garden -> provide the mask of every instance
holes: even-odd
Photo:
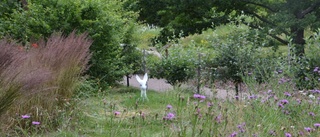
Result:
[[[251,136],[255,137],[276,136],[290,137],[297,136],[320,136],[320,130],[320,38],[319,19],[320,3],[309,0],[302,3],[287,1],[235,1],[231,0],[221,1],[126,0],[120,1],[98,0],[87,1],[79,0],[70,1],[66,0],[25,0],[13,1],[5,0],[0,3],[0,136],[43,136],[72,137],[76,136],[127,137],[203,137],[244,137]],[[144,81],[139,79],[141,89],[126,81],[144,73],[148,73],[148,79],[160,79],[174,87],[164,91],[154,90],[151,83],[144,94]],[[222,90],[227,95],[222,98],[218,96]],[[128,85],[122,84],[124,80]]]

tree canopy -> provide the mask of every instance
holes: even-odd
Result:
[[[235,9],[236,12],[241,12],[254,18],[254,21],[250,22],[247,22],[247,25],[254,28],[258,28],[268,35],[274,38],[283,44],[288,44],[290,41],[284,37],[279,37],[282,35],[288,36],[292,38],[292,42],[296,45],[296,55],[304,55],[304,50],[305,38],[304,31],[307,29],[315,29],[320,26],[319,22],[320,16],[318,13],[320,12],[320,1],[311,0],[299,1],[292,0],[274,1],[270,1],[260,0],[256,1],[250,0],[231,0],[235,3],[239,3],[236,5],[241,5],[243,6],[238,6]],[[216,1],[217,5],[226,3],[220,1]],[[226,9],[220,8],[221,11]]]
[[[279,1],[273,0],[207,0],[200,1],[196,0],[149,0],[148,2],[144,2],[144,0],[138,0],[137,6],[141,11],[140,18],[148,23],[156,24],[163,27],[161,39],[165,41],[166,37],[174,35],[178,36],[180,32],[183,32],[183,36],[196,33],[201,33],[201,30],[211,27],[215,25],[223,24],[236,19],[238,15],[243,14],[252,17],[252,20],[248,21],[244,20],[244,23],[253,28],[260,29],[264,34],[269,36],[284,44],[288,44],[289,42],[293,42],[296,46],[296,53],[300,55],[304,55],[304,46],[305,42],[304,37],[305,37],[304,32],[307,29],[315,29],[319,27],[320,11],[320,0],[307,0],[303,1],[289,0],[283,0]],[[292,40],[291,41],[286,38],[291,36]],[[157,8],[149,8],[157,6]]]

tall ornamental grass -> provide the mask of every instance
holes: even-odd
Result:
[[[47,39],[32,43],[23,47],[18,44],[9,42],[5,39],[0,42],[1,51],[0,52],[0,99],[0,118],[2,130],[7,132],[8,136],[10,129],[14,129],[15,133],[21,134],[22,133],[26,135],[32,129],[38,131],[42,131],[42,129],[50,129],[59,126],[59,116],[68,109],[70,109],[70,100],[75,90],[75,88],[79,83],[81,74],[86,70],[89,59],[91,55],[89,49],[92,41],[87,38],[87,34],[77,35],[74,31],[68,36],[63,36],[59,34],[53,34]]]
[[[18,91],[20,88],[20,86],[16,85],[12,82],[9,84],[5,84],[6,82],[4,81],[13,81],[16,75],[12,74],[11,73],[11,77],[9,77],[3,78],[10,72],[8,69],[10,65],[13,66],[15,66],[10,64],[20,64],[19,60],[22,60],[18,58],[22,58],[24,56],[17,56],[17,52],[18,51],[14,50],[13,44],[9,43],[8,43],[5,41],[0,41],[1,50],[0,51],[0,94],[0,115],[4,113],[12,104],[14,100],[18,95]],[[16,58],[13,58],[13,56],[16,56]]]

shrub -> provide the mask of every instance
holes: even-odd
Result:
[[[320,60],[319,62],[320,55],[318,54],[320,50],[320,30],[317,31],[311,38],[307,40],[306,49],[306,55],[303,57],[296,57],[294,56],[290,58],[294,58],[293,59],[291,67],[292,67],[292,71],[294,74],[294,80],[298,89],[314,89],[319,88],[320,72],[320,68],[319,70],[320,64]]]
[[[154,62],[151,62],[149,67],[151,76],[158,78],[162,78],[166,79],[167,82],[172,85],[177,85],[178,83],[185,82],[194,76],[196,71],[195,72],[195,68],[197,61],[197,56],[196,51],[191,50],[185,51],[184,52],[182,48],[178,46],[176,47],[171,47],[169,52],[170,52],[168,57],[164,57],[160,60],[154,60]]]
[[[259,84],[264,83],[270,82],[268,81],[271,79],[272,79],[274,71],[275,72],[276,72],[280,65],[279,66],[278,61],[282,59],[280,59],[273,55],[269,55],[265,57],[256,57],[254,61],[252,62],[253,64],[254,70],[253,68],[252,72],[251,72],[254,77],[255,81],[259,83]],[[263,54],[265,53],[261,53],[261,51],[258,53]],[[278,69],[278,70],[282,70],[283,69]]]
[[[221,35],[218,33],[212,33],[216,34],[216,38],[212,44],[213,48],[218,52],[215,58],[215,64],[218,65],[215,72],[216,78],[220,80],[232,80],[235,84],[236,94],[238,94],[238,84],[242,82],[242,76],[246,75],[252,72],[254,68],[254,61],[256,54],[255,55],[257,47],[254,41],[248,40],[256,35],[252,35],[251,31],[254,31],[243,25],[238,25],[230,24],[225,26],[222,26],[215,31],[219,31],[221,29],[229,29],[229,32],[225,32]]]
[[[76,0],[72,1],[66,0],[53,0],[49,1],[35,0],[30,0],[28,3],[28,11],[18,6],[11,6],[15,9],[9,11],[5,10],[7,17],[0,17],[1,22],[0,25],[0,37],[10,36],[11,39],[17,40],[26,46],[30,46],[29,41],[33,42],[42,38],[47,39],[54,31],[60,31],[64,34],[70,34],[75,28],[80,33],[88,32],[88,34],[94,41],[90,49],[92,52],[92,57],[90,61],[91,66],[88,72],[93,78],[105,83],[102,85],[110,85],[121,79],[125,73],[126,66],[122,61],[120,43],[123,43],[127,36],[133,35],[130,29],[131,22],[135,19],[136,14],[123,9],[123,1],[109,1],[105,0],[93,1],[88,1]],[[4,1],[4,5],[9,3]]]
[[[137,27],[137,24],[133,23],[131,23],[128,27],[127,31],[125,34],[123,42],[125,43],[121,44],[122,48],[121,57],[122,61],[125,65],[125,67],[123,67],[124,72],[127,77],[129,77],[130,74],[134,74],[141,70],[142,63],[141,58],[142,60],[143,55],[141,51],[137,50],[137,47],[139,39],[136,35],[140,35],[141,34],[136,34]]]

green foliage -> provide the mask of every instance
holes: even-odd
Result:
[[[137,46],[139,43],[139,38],[137,33],[137,29],[139,29],[135,26],[139,26],[137,24],[133,23],[131,23],[128,27],[127,31],[124,36],[123,44],[119,45],[122,46],[122,51],[121,55],[123,64],[124,62],[125,67],[122,68],[125,70],[123,70],[127,76],[131,74],[137,73],[140,69],[141,71],[142,62],[141,60],[143,56],[142,54],[143,53],[138,50],[137,51]]]
[[[244,14],[250,16],[254,19],[249,22],[243,21],[250,27],[258,29],[266,35],[268,35],[283,44],[289,44],[290,41],[282,36],[292,37],[295,50],[297,56],[304,56],[304,46],[305,42],[304,38],[305,36],[303,32],[311,27],[313,30],[319,27],[319,23],[314,23],[319,21],[320,17],[318,13],[320,3],[312,0],[302,1],[298,2],[289,0],[281,1],[259,1],[253,0],[243,1],[231,0],[229,1],[215,1],[215,5],[218,7],[218,11],[229,11],[229,13],[233,13],[232,12]],[[228,9],[232,9],[231,11]]]
[[[74,94],[74,98],[86,98],[90,97],[97,96],[100,91],[101,93],[101,90],[98,84],[98,82],[91,79],[85,79],[83,78],[79,83],[76,89]]]
[[[312,0],[302,1],[298,2],[290,0],[280,1],[247,0],[245,1],[234,0],[198,1],[193,0],[189,1],[162,0],[158,1],[150,0],[147,2],[144,0],[137,0],[135,5],[137,10],[141,10],[139,18],[148,23],[155,23],[164,28],[161,32],[161,35],[157,38],[163,43],[167,42],[170,39],[197,33],[201,33],[205,29],[210,28],[212,25],[217,26],[234,21],[239,21],[239,15],[246,15],[251,17],[251,20],[241,19],[243,23],[252,28],[259,30],[260,34],[259,39],[274,39],[266,46],[276,46],[280,44],[286,44],[290,43],[286,37],[292,37],[296,48],[296,54],[300,56],[304,55],[304,46],[305,42],[304,37],[304,31],[310,28],[314,30],[318,28],[320,24],[318,23],[320,18],[319,2]]]
[[[169,51],[169,56],[167,57],[163,57],[160,61],[158,60],[153,60],[156,62],[150,62],[151,65],[149,67],[150,71],[150,75],[153,77],[166,79],[169,84],[174,85],[178,84],[182,82],[186,82],[186,81],[194,76],[196,71],[195,68],[197,60],[197,52],[193,50],[183,51],[185,53],[182,53],[183,48],[179,47],[171,47]]]
[[[9,36],[11,38],[23,43],[25,46],[29,46],[29,42],[35,41],[41,38],[47,39],[53,32],[60,31],[64,34],[68,34],[75,29],[79,33],[87,32],[94,41],[90,49],[93,53],[88,74],[93,77],[105,82],[108,84],[112,84],[116,81],[122,78],[122,77],[126,72],[123,70],[130,70],[122,60],[121,54],[122,50],[119,44],[125,42],[129,42],[125,39],[131,37],[134,31],[129,27],[133,24],[132,22],[136,17],[135,13],[123,9],[123,2],[117,1],[97,0],[99,1],[88,1],[76,0],[74,1],[62,0],[44,1],[36,0],[30,0],[28,3],[28,11],[18,7],[10,12],[5,11],[8,17],[1,16],[0,20],[2,20],[0,27],[1,33],[0,37]],[[4,5],[9,3],[4,2]]]
[[[121,51],[120,43],[123,43],[124,36],[128,36],[127,29],[126,25],[130,25],[130,21],[122,17],[126,16],[121,9],[121,3],[117,2],[107,2],[107,4],[101,4],[97,2],[91,4],[91,10],[86,16],[91,18],[83,20],[83,29],[89,32],[94,41],[91,51],[93,51],[93,58],[91,61],[92,66],[90,67],[89,74],[94,77],[99,79],[99,81],[105,81],[109,84],[112,84],[116,81],[121,79],[126,72],[125,70],[126,68],[124,63],[121,59]],[[98,17],[94,19],[89,19],[96,16]],[[125,44],[131,44],[130,42]],[[95,13],[93,14],[89,14],[90,13]],[[125,23],[128,22],[128,24]]]
[[[153,41],[152,40],[160,34],[160,32],[162,29],[158,27],[150,25],[140,25],[137,27],[139,27],[136,33],[135,32],[135,37],[139,37],[137,38],[138,40],[138,45],[137,43],[138,48],[143,49],[148,49],[148,47],[153,46],[152,43]]]
[[[306,52],[309,54],[306,54],[306,57],[310,60],[311,64],[311,68],[319,67],[320,65],[320,59],[319,61],[320,55],[318,53],[320,50],[320,29],[318,29],[316,33],[314,33],[313,37],[307,41],[307,43]]]
[[[256,81],[261,84],[262,83],[266,83],[270,82],[270,81],[273,77],[273,75],[279,67],[280,66],[278,63],[280,59],[276,56],[274,55],[269,55],[265,57],[257,56],[255,57],[253,62],[252,63],[254,70],[253,68],[252,72],[247,72],[254,77],[255,81]],[[259,50],[261,51],[257,51],[257,53],[262,54],[266,54],[268,53],[263,53],[263,51]]]
[[[295,76],[294,80],[298,89],[315,89],[319,88],[320,72],[318,69],[320,65],[319,57],[320,59],[320,57],[318,53],[320,51],[319,42],[320,41],[319,36],[319,31],[318,31],[309,39],[307,41],[306,53],[307,53],[304,57],[300,57],[292,56],[293,60],[293,64],[292,65],[288,64],[292,67],[292,72]]]
[[[238,25],[229,24],[225,26],[220,26],[217,30],[221,29],[230,28],[230,31],[225,32],[221,35],[218,33],[213,33],[217,35],[212,44],[213,48],[217,51],[217,55],[215,58],[215,64],[217,64],[217,68],[216,73],[217,78],[221,80],[231,80],[236,83],[241,83],[242,81],[241,77],[247,74],[252,72],[254,68],[254,61],[256,54],[256,44],[248,38],[255,37],[255,35],[251,35],[250,31],[254,31],[249,29],[247,27],[242,25],[236,26]]]
[[[158,14],[158,12],[162,9],[167,5],[165,1],[163,0],[157,0],[159,1],[153,0],[128,0],[127,4],[129,9],[134,11],[139,12],[139,17],[137,18],[141,21],[145,22],[149,24],[160,25],[160,21],[161,19]]]
[[[19,94],[20,86],[11,86],[6,89],[2,87],[0,90],[0,116],[5,113],[9,108],[10,110],[11,105],[15,102],[13,101],[18,98]],[[5,84],[0,84],[3,85]]]
[[[214,8],[213,1],[208,0],[196,1],[186,1],[164,0],[136,0],[135,8],[131,9],[135,11],[139,11],[139,19],[149,24],[153,24],[165,28],[161,31],[161,35],[157,38],[160,42],[164,43],[173,38],[173,37],[186,36],[190,34],[199,33],[204,29],[209,28],[214,24],[219,24],[226,21],[226,16],[223,14],[215,12]],[[181,36],[180,33],[182,32],[184,33]]]

